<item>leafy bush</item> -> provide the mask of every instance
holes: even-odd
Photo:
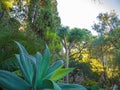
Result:
[[[90,90],[99,90],[100,88],[99,83],[93,80],[86,80],[85,84],[87,85],[87,89]]]
[[[43,57],[38,51],[35,56],[29,55],[25,48],[19,43],[17,42],[15,43],[18,45],[20,52],[20,54],[16,54],[16,56],[19,66],[20,70],[22,73],[24,80],[19,77],[16,75],[10,72],[2,70],[0,70],[0,87],[5,88],[7,90],[52,90],[50,89],[57,90],[86,90],[83,86],[75,84],[68,84],[60,83],[56,83],[56,81],[60,79],[73,70],[72,68],[62,68],[63,64],[63,61],[61,60],[56,61],[55,63],[50,66],[49,67],[50,61],[50,53],[48,48],[46,45],[46,49]]]
[[[94,86],[92,85],[98,86],[99,84],[99,83],[93,80],[87,80],[86,79],[85,84],[89,86]]]
[[[87,86],[87,90],[99,90],[101,88],[98,86]]]
[[[32,32],[28,33],[26,32],[28,31],[21,31],[17,29],[15,30],[9,29],[4,26],[3,27],[0,23],[0,69],[4,70],[13,71],[14,71],[18,69],[17,67],[17,63],[16,63],[17,61],[14,54],[19,52],[18,51],[18,50],[14,42],[13,44],[13,41],[18,41],[22,43],[26,48],[26,50],[28,50],[30,54],[35,54],[37,50],[38,51],[44,51],[45,45],[45,43]]]

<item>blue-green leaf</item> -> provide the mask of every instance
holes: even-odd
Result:
[[[36,82],[38,74],[38,70],[37,65],[36,58],[30,55],[27,55],[28,59],[30,59],[33,66],[33,71],[32,84],[33,88],[36,90]]]
[[[42,59],[42,57],[41,53],[37,52],[35,56],[36,57],[36,61],[38,64],[39,66]]]
[[[59,68],[62,67],[64,62],[62,61],[64,60],[59,60],[57,61],[48,68],[47,73],[45,77],[46,78],[50,78],[54,71],[55,71]]]
[[[61,88],[63,90],[88,90],[86,88],[81,85],[75,84],[65,84],[61,83],[63,84],[58,84]]]
[[[7,71],[0,70],[0,87],[4,88],[8,90],[30,90],[30,88],[31,88],[29,84],[14,74]]]
[[[33,73],[33,69],[32,64],[29,58],[28,59],[28,55],[20,54],[19,56],[17,53],[16,57],[18,61],[20,68],[21,71],[23,75],[27,82],[30,82],[28,83],[32,84]]]
[[[42,58],[41,56],[42,55],[38,53],[37,55],[39,55],[39,56],[40,62],[39,60],[37,67],[38,65],[38,73],[37,82],[37,86],[38,88],[41,83],[43,79],[47,72],[49,66],[50,60],[50,52],[47,46],[46,45],[46,49],[44,54]],[[37,59],[37,61],[38,61],[38,60]]]
[[[37,52],[35,56],[36,59],[37,71],[36,84],[37,87],[39,87],[39,85],[40,85],[42,80],[40,75],[41,73],[41,69],[42,57],[41,53]]]
[[[24,77],[27,81],[28,82],[31,84],[32,84],[33,73],[33,69],[30,59],[28,57],[29,55],[24,47],[24,45],[23,47],[20,43],[16,42],[14,42],[18,45],[20,52],[20,54],[18,55],[16,55],[16,57],[18,61],[20,68]]]
[[[59,60],[57,61],[53,64],[51,65],[47,71],[47,75],[48,74],[54,71],[63,65],[64,61],[63,63],[63,60]]]
[[[24,46],[19,43],[20,42],[15,41],[15,42],[19,48],[21,54],[22,53],[28,55],[28,53],[24,47]]]
[[[48,79],[44,79],[41,86],[38,90],[40,89],[49,90],[61,90],[61,89],[57,83],[53,81]]]
[[[22,63],[20,59],[20,55],[18,54],[14,55],[16,56],[20,69],[24,77],[26,77],[27,77],[25,73],[24,66],[23,68]],[[25,78],[25,79],[26,79],[27,78]]]
[[[42,56],[38,51],[35,56],[36,60],[37,69],[38,71],[38,75],[40,75],[41,71],[41,66],[42,60]]]
[[[48,69],[50,61],[50,52],[47,46],[46,45],[46,49],[41,62],[40,63],[40,75],[42,79],[45,75]]]

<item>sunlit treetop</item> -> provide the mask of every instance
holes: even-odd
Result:
[[[0,0],[0,9],[6,11],[12,8],[12,0]]]

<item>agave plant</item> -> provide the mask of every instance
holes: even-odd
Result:
[[[74,84],[56,83],[56,81],[61,79],[62,78],[67,74],[73,70],[73,68],[62,68],[63,64],[63,61],[61,60],[56,61],[55,63],[50,66],[49,67],[50,61],[50,54],[49,50],[47,46],[46,47],[45,54],[44,52],[43,57],[38,51],[35,56],[29,55],[25,48],[19,43],[18,42],[14,42],[18,45],[20,52],[20,54],[16,54],[15,56],[16,56],[18,62],[19,68],[23,76],[23,78],[21,78],[15,74],[7,71],[1,70],[0,71],[0,87],[4,88],[6,90],[86,90],[83,86],[75,84]]]

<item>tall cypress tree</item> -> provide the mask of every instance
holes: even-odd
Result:
[[[40,39],[41,37],[41,41],[42,40],[49,46],[51,51],[52,51],[53,54],[59,51],[60,49],[60,45],[59,38],[56,33],[57,28],[60,26],[60,19],[58,15],[57,8],[57,1],[55,0],[30,0],[29,10],[28,17],[28,22],[29,22],[28,24],[32,30],[33,31],[37,34]]]
[[[32,30],[36,32],[40,37],[41,38],[45,40],[45,33],[48,28],[50,29],[50,32],[55,32],[55,31],[60,24],[60,18],[58,17],[57,8],[57,4],[56,0],[32,0],[30,1],[29,12],[28,16],[29,18],[29,22]]]

